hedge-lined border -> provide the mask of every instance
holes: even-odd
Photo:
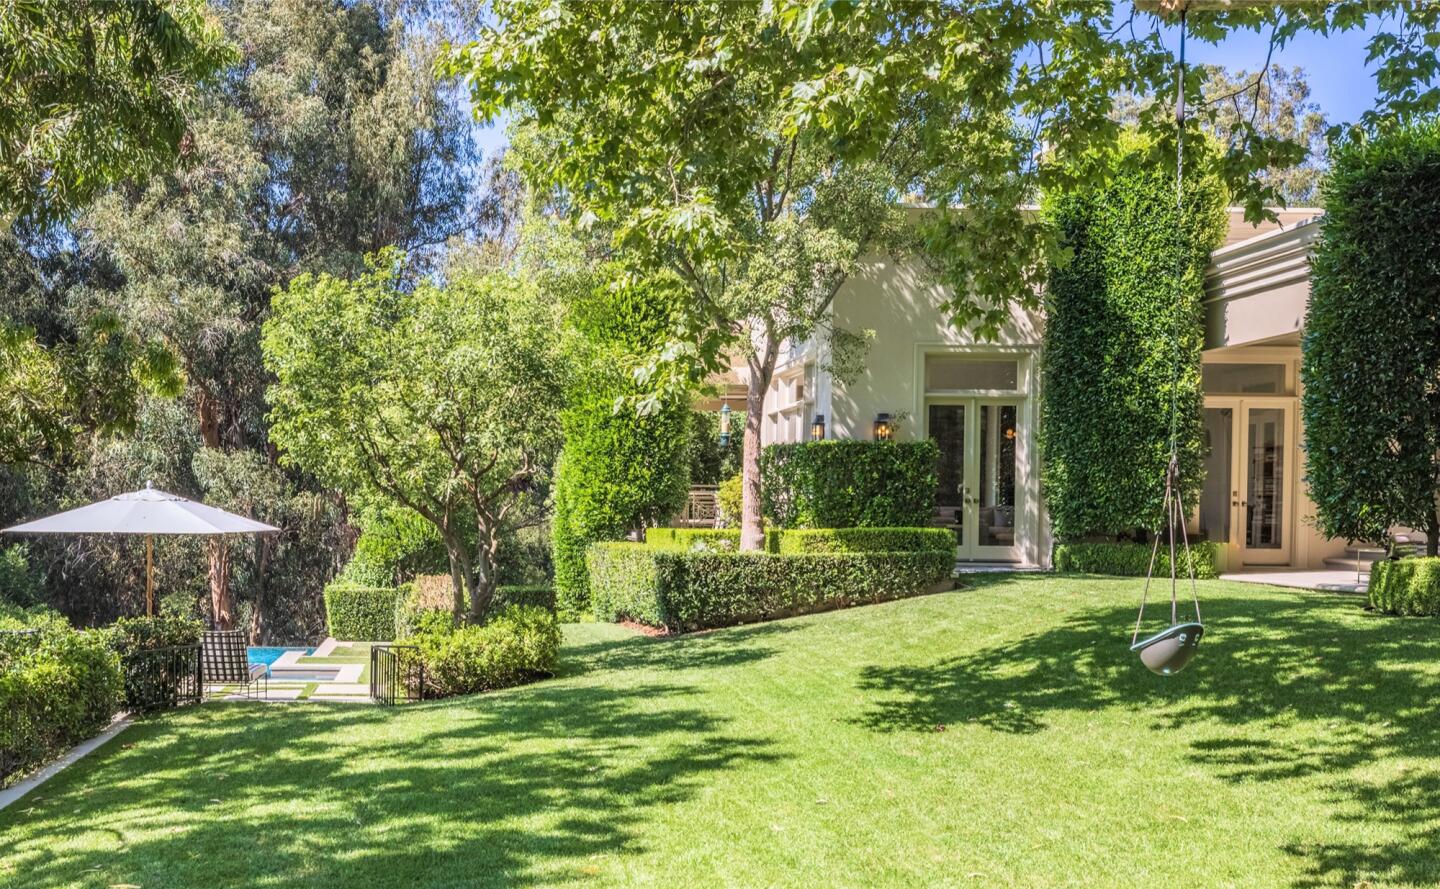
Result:
[[[1369,607],[1392,614],[1418,616],[1440,616],[1440,557],[1423,557],[1381,561],[1372,565],[1368,588]]]
[[[410,587],[370,587],[346,584],[331,584],[325,588],[324,593],[328,633],[332,638],[349,641],[392,641],[394,637],[396,603],[409,591]]]
[[[593,544],[588,554],[597,617],[603,620],[631,620],[680,632],[728,626],[903,598],[949,588],[954,562],[952,549],[902,552],[761,553],[691,552],[621,543]]]
[[[1131,542],[1088,542],[1082,543],[1055,544],[1053,556],[1054,571],[1061,573],[1080,573],[1119,576],[1146,576],[1153,545]],[[1190,543],[1190,560],[1196,579],[1214,579],[1219,577],[1217,544],[1209,542]],[[1168,577],[1170,573],[1170,561],[1168,548],[1162,545],[1156,558],[1155,575]],[[1183,556],[1177,576],[1189,577]]]

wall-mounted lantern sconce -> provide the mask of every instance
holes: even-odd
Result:
[[[1014,440],[1016,437],[1016,431],[1014,427],[1007,427],[1004,431],[1004,437],[1008,440]]]
[[[730,423],[732,411],[728,403],[723,403],[720,412],[720,421],[719,444],[723,447],[727,447],[730,443],[731,438],[730,433]]]
[[[893,434],[893,430],[890,413],[878,413],[873,425],[873,435],[875,440],[880,441],[886,441],[891,440]]]
[[[825,419],[823,414],[816,414],[810,430],[810,436],[813,441],[819,441],[825,439]]]

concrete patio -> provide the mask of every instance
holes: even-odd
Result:
[[[1354,571],[1340,570],[1314,570],[1263,569],[1243,572],[1221,574],[1221,580],[1287,587],[1357,594],[1367,593],[1368,574],[1358,574]]]

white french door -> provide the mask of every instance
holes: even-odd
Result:
[[[925,433],[939,444],[940,458],[937,506],[940,522],[955,531],[957,539],[957,558],[981,561],[1018,561],[1020,557],[1016,537],[1019,491],[1017,449],[1021,438],[1022,400],[1014,398],[957,398],[929,399],[926,406]]]
[[[1294,398],[1207,398],[1205,403],[1206,477],[1198,509],[1200,526],[1204,538],[1228,546],[1231,565],[1289,565],[1292,551],[1294,506]]]

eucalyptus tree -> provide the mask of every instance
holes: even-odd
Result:
[[[1174,59],[1153,16],[1104,0],[1068,3],[856,2],[786,0],[758,3],[498,0],[489,27],[450,54],[446,70],[466,75],[478,115],[492,119],[504,110],[531,149],[520,165],[532,184],[551,192],[569,217],[613,229],[615,247],[681,275],[689,287],[690,326],[634,371],[656,392],[686,384],[738,348],[749,364],[751,389],[746,419],[742,545],[753,550],[762,543],[758,491],[758,417],[773,355],[784,342],[823,332],[826,309],[861,253],[890,246],[896,202],[913,193],[938,208],[914,230],[934,280],[950,286],[939,302],[955,323],[991,337],[1015,304],[1035,307],[1042,271],[1059,250],[1051,224],[1022,209],[1041,194],[1101,182],[1121,127],[1112,117],[1117,94],[1159,95],[1175,81]],[[1371,41],[1380,60],[1382,111],[1404,116],[1436,107],[1440,92],[1428,86],[1436,71],[1426,43],[1440,10],[1431,4],[1380,10],[1394,25]],[[1301,31],[1357,28],[1377,7],[1360,2],[1194,12],[1190,23],[1194,37],[1214,43],[1236,28],[1266,29],[1279,46]],[[1279,196],[1256,172],[1296,162],[1305,152],[1292,140],[1260,138],[1247,121],[1223,166],[1232,193],[1255,219]],[[1137,122],[1159,158],[1174,157],[1173,119],[1166,103],[1155,103]],[[1185,80],[1185,96],[1200,100],[1201,76]]]

